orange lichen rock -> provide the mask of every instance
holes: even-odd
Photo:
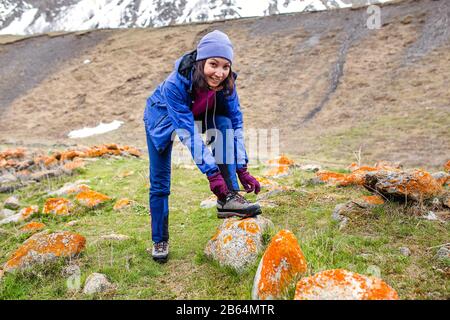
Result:
[[[120,148],[120,150],[125,152],[136,157],[140,157],[141,156],[141,152],[136,148],[129,146],[124,146]]]
[[[316,175],[320,181],[321,181],[332,184],[338,184],[344,182],[346,178],[346,175],[341,173],[337,173],[329,171],[319,171],[315,173],[317,174]]]
[[[76,158],[79,157],[83,157],[84,155],[84,153],[80,151],[72,150],[67,150],[69,151],[62,152],[60,158],[60,160],[61,162],[72,161]]]
[[[384,204],[385,201],[384,200],[381,196],[377,195],[373,195],[371,196],[363,196],[362,199],[365,202],[370,205],[379,205]]]
[[[0,225],[4,224],[21,222],[26,220],[30,218],[33,214],[38,213],[39,209],[38,206],[32,206],[21,209],[18,213],[0,220]]]
[[[219,228],[215,234],[208,243],[205,249],[205,254],[223,266],[228,266],[239,272],[243,271],[248,266],[255,262],[263,246],[263,232],[273,225],[270,220],[260,216],[255,218],[239,219],[226,219]]]
[[[91,190],[89,186],[85,184],[81,184],[73,186],[69,188],[64,192],[68,195],[76,195],[84,191],[89,191]]]
[[[84,161],[80,159],[77,159],[71,162],[68,162],[64,164],[64,168],[67,170],[74,170],[78,168],[83,168],[85,166],[85,162]]]
[[[45,224],[38,222],[32,222],[28,223],[21,228],[20,231],[25,232],[31,232],[33,233],[42,230],[44,227],[45,229]]]
[[[398,296],[397,292],[380,279],[373,277],[369,277],[341,269],[336,269],[332,270],[328,270],[318,273],[313,276],[301,279],[296,286],[295,300],[398,300]]]
[[[104,203],[105,202],[111,200],[111,198],[105,195],[92,190],[87,190],[89,191],[83,191],[79,193],[76,197],[76,200],[85,206],[92,208]]]
[[[291,166],[295,164],[295,162],[294,161],[283,154],[282,155],[274,159],[269,160],[268,163],[269,165],[274,166]]]
[[[80,253],[85,247],[85,238],[79,234],[68,232],[58,232],[50,234],[46,234],[45,231],[34,235],[24,242],[22,246],[18,248],[4,266],[4,270],[7,272],[11,272],[17,270],[22,270],[31,267],[36,264],[54,261],[59,258],[70,258]]]
[[[131,205],[131,200],[127,198],[124,198],[120,199],[114,204],[113,209],[117,211],[121,210],[122,209]]]
[[[289,174],[289,168],[290,167],[282,165],[284,166],[278,166],[271,168],[263,174],[266,175],[264,176],[275,178],[285,176]]]
[[[3,159],[5,160],[10,159],[20,159],[26,156],[25,155],[26,150],[22,148],[18,148],[16,149],[9,149],[5,150],[2,152],[0,152],[0,160]]]
[[[49,198],[44,205],[42,213],[46,214],[63,215],[67,215],[71,214],[71,211],[73,207],[73,205],[70,200],[63,198]]]
[[[448,172],[450,172],[450,159],[444,166],[444,170]]]
[[[450,173],[444,172],[438,172],[432,174],[433,178],[441,185],[450,184]]]
[[[378,192],[386,197],[391,196],[403,199],[408,198],[415,201],[425,200],[443,193],[443,187],[433,178],[431,174],[421,169],[417,169],[409,172],[403,171],[380,171],[369,174],[366,177],[366,182],[364,186],[369,190]]]
[[[21,209],[19,213],[23,218],[22,220],[25,220],[33,215],[33,214],[38,213],[39,209],[39,207],[37,206],[28,206],[30,207],[26,207],[22,209]]]
[[[43,160],[43,162],[46,167],[50,167],[58,164],[58,161],[56,157],[55,156],[51,156],[49,157],[45,157]]]
[[[256,176],[255,175],[255,179],[259,182],[261,187],[269,187],[274,186],[279,184],[277,182],[267,178]]]
[[[255,276],[252,293],[252,299],[257,300],[269,300],[282,298],[290,284],[298,275],[306,272],[307,268],[307,263],[301,249],[295,236],[291,231],[285,230],[281,230],[271,240],[262,258]]]
[[[289,168],[295,165],[294,161],[286,156],[282,155],[274,159],[272,159],[268,161],[268,165],[270,166],[269,170],[264,173],[264,176],[275,178],[284,176],[289,174]]]
[[[10,159],[8,160],[4,159],[0,159],[0,169],[7,169],[16,167],[18,165],[17,161]]]
[[[338,184],[342,186],[355,185],[363,185],[365,182],[365,176],[368,172],[372,172],[380,170],[376,168],[368,167],[364,166],[357,169],[351,172],[350,174],[346,175],[343,181]]]

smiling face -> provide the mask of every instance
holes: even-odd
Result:
[[[231,68],[230,62],[227,59],[216,57],[212,58],[208,58],[205,63],[204,70],[205,79],[207,83],[211,88],[215,88],[219,86],[228,76],[230,72]]]

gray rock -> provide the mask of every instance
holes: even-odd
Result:
[[[7,218],[16,214],[16,212],[12,210],[8,209],[3,209],[1,210],[0,211],[0,220],[3,219]]]
[[[62,276],[67,277],[72,275],[81,274],[81,272],[80,267],[76,264],[69,264],[62,269],[61,274]]]
[[[436,255],[438,260],[441,260],[450,259],[450,245],[445,245],[447,246],[443,246],[438,250]]]
[[[73,182],[71,182],[64,184],[64,186],[57,190],[48,192],[48,195],[62,196],[66,196],[70,190],[74,190],[81,185],[90,183],[90,180],[78,180],[72,183]]]
[[[118,234],[108,234],[110,235],[105,235],[101,236],[102,241],[103,240],[114,241],[125,241],[131,239],[131,237],[126,235]]]
[[[109,293],[113,292],[115,290],[115,286],[111,283],[105,275],[100,273],[92,273],[86,280],[85,285],[83,289],[83,293],[88,295],[90,294]]]
[[[401,254],[404,256],[410,256],[411,254],[411,250],[407,247],[400,247],[399,249]]]
[[[444,172],[436,172],[431,174],[433,178],[440,182],[440,183],[444,183],[449,179],[450,175],[450,173]]]
[[[80,222],[77,220],[73,220],[68,222],[64,225],[71,227],[76,225]]]
[[[316,172],[322,169],[320,165],[312,164],[304,164],[306,165],[301,165],[299,168],[302,170],[310,172]]]
[[[15,210],[19,209],[20,207],[19,199],[15,196],[13,195],[6,199],[4,203],[4,208],[8,209]]]
[[[356,204],[351,201],[349,201],[349,202],[341,204],[336,205],[334,210],[332,214],[332,220],[339,222],[339,230],[340,230],[344,229],[347,225],[349,221],[349,219],[347,216],[351,214],[355,209]]]
[[[10,183],[11,182],[15,182],[17,181],[17,177],[9,172],[7,170],[5,173],[4,171],[2,175],[0,175],[0,184]]]
[[[48,178],[57,177],[63,175],[65,173],[63,169],[59,168],[58,169],[50,170],[44,170],[39,172],[33,173],[30,178],[36,181],[40,181]]]
[[[200,203],[200,207],[204,209],[206,209],[213,208],[217,206],[217,197],[213,196],[210,197],[204,200]]]

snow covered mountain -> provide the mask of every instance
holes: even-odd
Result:
[[[385,2],[390,0],[208,0],[69,0],[0,0],[0,34],[26,35],[40,33],[58,31],[74,31],[101,28],[159,27],[168,25],[256,16],[263,16],[289,12],[316,11]]]

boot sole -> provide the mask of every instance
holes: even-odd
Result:
[[[166,263],[168,261],[168,257],[161,258],[157,257],[152,257],[155,262],[162,263]]]
[[[262,212],[261,210],[251,213],[241,213],[237,212],[221,211],[220,212],[220,208],[218,214],[217,212],[217,216],[219,219],[223,219],[233,217],[235,216],[243,218],[247,218],[256,216],[261,214]]]

